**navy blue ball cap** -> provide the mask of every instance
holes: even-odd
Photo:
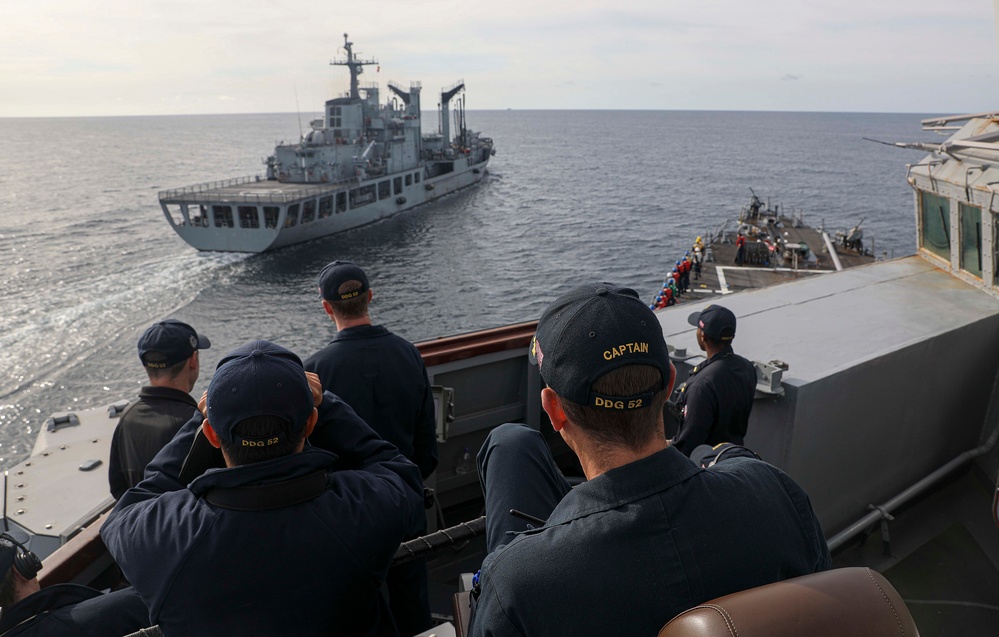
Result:
[[[167,368],[188,359],[196,350],[209,348],[211,344],[208,338],[197,333],[190,325],[174,319],[167,319],[149,327],[138,340],[138,352],[140,360],[145,367],[157,369]]]
[[[328,301],[338,301],[352,299],[366,292],[369,288],[369,283],[365,272],[353,262],[337,260],[325,265],[318,278],[318,284],[321,297]],[[339,290],[342,285],[349,281],[356,281],[362,284],[360,288],[341,294]]]
[[[736,332],[736,318],[733,312],[726,308],[719,305],[711,304],[700,311],[692,313],[688,318],[688,323],[703,330],[704,335],[713,341],[720,342],[729,342],[733,340]]]
[[[246,444],[250,446],[260,446],[278,441],[278,435],[259,440],[239,437],[233,430],[239,423],[254,416],[270,415],[288,422],[288,432],[297,432],[305,426],[314,406],[312,393],[300,358],[291,351],[268,341],[256,340],[247,343],[231,351],[219,362],[207,392],[207,420],[220,439],[230,444]]]
[[[620,410],[635,409],[647,406],[655,392],[668,386],[670,375],[670,365],[667,346],[660,325],[653,312],[632,289],[618,287],[608,283],[590,283],[574,288],[551,303],[541,317],[529,351],[530,362],[537,365],[544,382],[560,396],[576,404]],[[624,397],[603,395],[593,391],[591,386],[603,375],[620,367],[637,364],[653,366],[661,371],[662,383],[645,394]]]

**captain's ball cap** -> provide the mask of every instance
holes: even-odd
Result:
[[[138,340],[138,354],[143,365],[148,368],[159,369],[170,367],[191,357],[195,350],[210,348],[211,344],[208,338],[197,333],[190,325],[174,319],[168,319],[151,325]]]
[[[268,341],[256,340],[247,343],[229,352],[219,363],[207,391],[207,420],[220,439],[232,445],[253,446],[265,446],[279,441],[281,433],[299,431],[305,426],[314,406],[312,393],[300,358],[289,350]],[[243,438],[232,431],[241,422],[253,416],[272,415],[289,423],[287,430],[261,438]]]
[[[580,405],[601,407],[618,410],[638,409],[648,405],[655,392],[666,388],[670,379],[670,366],[667,347],[660,324],[651,310],[632,289],[618,287],[608,283],[590,283],[574,288],[551,303],[541,317],[529,350],[530,362],[538,366],[543,381],[560,396]],[[634,396],[609,396],[592,391],[592,385],[603,375],[620,367],[637,364],[653,366],[661,371],[662,382],[646,393]]]
[[[319,290],[322,298],[330,302],[352,299],[366,292],[369,288],[369,283],[365,272],[357,265],[348,261],[337,260],[325,265],[318,278]],[[339,289],[347,281],[357,281],[361,283],[361,288],[340,294]]]
[[[689,314],[688,323],[693,326],[701,328],[705,336],[713,341],[727,343],[733,341],[736,331],[736,317],[730,310],[719,305],[711,304],[700,311]]]

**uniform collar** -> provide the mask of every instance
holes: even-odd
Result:
[[[689,374],[692,376],[700,372],[705,368],[712,363],[735,354],[731,345],[727,345],[722,348],[714,355],[701,364],[694,367]]]
[[[197,478],[189,485],[189,489],[197,496],[201,496],[213,488],[230,488],[262,483],[280,482],[300,477],[322,469],[333,470],[339,457],[334,453],[307,446],[302,452],[268,460],[232,468],[212,469]]]
[[[388,329],[380,325],[361,325],[352,327],[339,331],[331,342],[354,339],[367,338],[384,335],[388,333]]]
[[[667,489],[687,479],[701,470],[678,450],[671,446],[650,456],[611,470],[572,489],[555,508],[548,520],[546,527],[567,522],[592,514],[610,510]]]
[[[169,387],[147,386],[141,387],[139,395],[140,398],[146,398],[167,399],[180,401],[189,404],[194,407],[197,407],[197,402],[189,393],[173,388]]]

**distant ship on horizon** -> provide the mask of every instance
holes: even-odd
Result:
[[[441,91],[439,132],[422,135],[420,107],[421,83],[413,82],[407,90],[392,82],[387,83],[395,98],[380,106],[378,84],[360,86],[358,79],[365,65],[378,65],[375,59],[360,60],[353,52],[353,44],[344,33],[345,57],[330,63],[350,70],[350,90],[346,95],[326,101],[323,117],[312,121],[309,129],[296,144],[279,144],[266,162],[266,174],[200,184],[159,192],[159,201],[167,220],[180,237],[195,248],[208,251],[262,252],[363,226],[413,208],[479,182],[484,177],[490,157],[496,153],[492,140],[466,128],[463,80]],[[451,100],[455,100],[454,134],[451,138]]]

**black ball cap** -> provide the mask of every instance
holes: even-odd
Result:
[[[592,386],[601,376],[622,366],[636,364],[653,366],[660,370],[663,380],[657,390],[667,387],[670,376],[668,351],[661,327],[654,314],[632,289],[619,287],[609,283],[589,283],[574,288],[553,301],[542,315],[530,347],[529,355],[531,363],[537,365],[543,380],[560,396],[580,405],[622,410],[641,408],[647,405],[654,392],[633,396],[608,396],[593,391]]]

